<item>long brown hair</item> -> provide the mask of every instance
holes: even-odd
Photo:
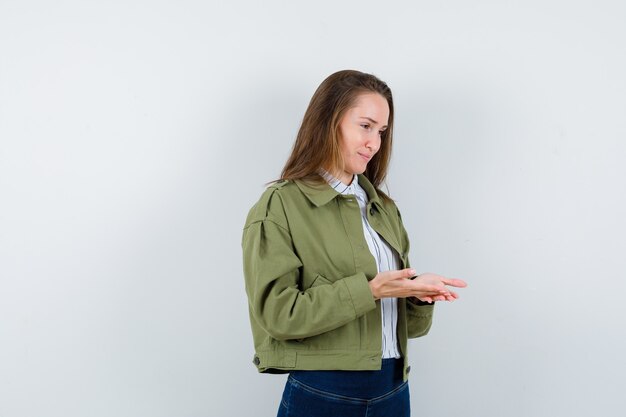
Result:
[[[344,163],[339,147],[340,131],[339,125],[346,111],[354,106],[360,94],[373,92],[378,93],[386,99],[389,107],[388,127],[381,133],[381,147],[369,162],[364,174],[384,199],[389,197],[379,189],[386,177],[392,149],[394,107],[391,91],[387,84],[373,75],[354,70],[343,70],[331,74],[322,82],[313,95],[305,113],[291,153],[281,173],[280,180],[291,180],[298,179],[316,183],[324,181],[317,172],[321,168],[328,170],[343,169]]]

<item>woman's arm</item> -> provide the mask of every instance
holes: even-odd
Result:
[[[295,251],[282,200],[278,192],[270,187],[249,213],[242,239],[244,273],[249,305],[252,317],[261,328],[275,339],[281,340],[305,338],[333,330],[376,308],[376,304],[364,272],[359,272],[351,276],[339,277],[332,277],[332,283],[319,279],[309,288],[301,288],[301,273],[302,263]]]

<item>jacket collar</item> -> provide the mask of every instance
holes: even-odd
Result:
[[[335,190],[326,182],[319,184],[315,184],[298,179],[294,181],[304,195],[317,207],[323,206],[341,194]],[[367,193],[370,203],[376,204],[378,207],[382,208],[382,203],[374,187],[364,174],[358,174],[358,183]]]

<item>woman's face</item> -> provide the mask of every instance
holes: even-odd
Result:
[[[347,110],[340,123],[340,133],[339,144],[344,163],[344,172],[339,172],[337,178],[346,184],[350,184],[354,174],[360,174],[365,171],[367,164],[379,149],[381,144],[381,134],[387,127],[389,112],[389,107],[387,101],[381,94],[373,93],[364,93],[358,96],[355,106]]]

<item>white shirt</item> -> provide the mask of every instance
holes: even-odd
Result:
[[[358,176],[354,175],[350,185],[346,185],[326,171],[320,171],[321,175],[325,178],[329,185],[341,194],[352,194],[356,196],[360,209],[365,239],[372,255],[375,258],[378,272],[382,272],[390,270],[398,270],[400,264],[398,255],[394,249],[371,227],[367,219],[366,210],[368,199],[367,193],[358,183]],[[398,346],[397,335],[397,298],[381,298],[382,334],[382,358],[401,358]]]

